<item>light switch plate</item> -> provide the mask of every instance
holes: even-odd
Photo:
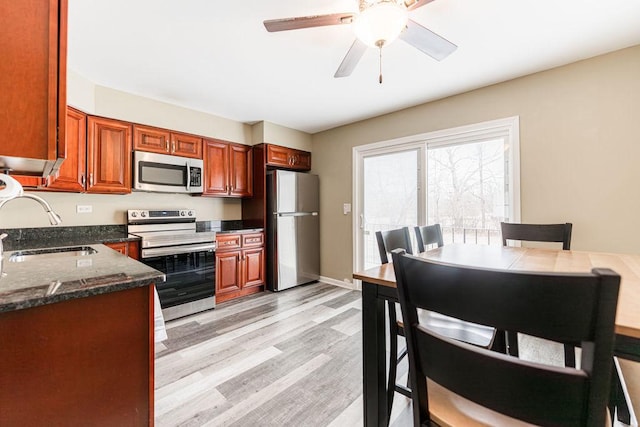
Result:
[[[349,203],[344,203],[343,206],[343,214],[346,215],[351,212],[351,204]]]
[[[92,213],[92,206],[90,205],[78,205],[76,206],[77,210],[77,213]]]

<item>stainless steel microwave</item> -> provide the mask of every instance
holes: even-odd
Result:
[[[203,193],[203,160],[169,155],[138,151],[134,151],[133,172],[133,189],[140,191],[177,193]]]

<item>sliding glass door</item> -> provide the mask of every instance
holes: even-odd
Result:
[[[408,225],[418,223],[418,188],[419,179],[418,172],[420,168],[419,150],[415,149],[383,154],[373,154],[363,158],[363,202],[361,224],[364,254],[364,269],[380,264],[375,232],[394,229]]]
[[[500,221],[519,221],[519,139],[518,118],[514,117],[390,141],[354,148],[354,267],[356,271],[369,268],[380,263],[374,231],[439,223],[442,228],[445,243],[501,244]]]

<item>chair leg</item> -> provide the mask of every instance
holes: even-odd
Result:
[[[398,363],[397,359],[398,355],[397,354],[398,328],[395,307],[395,303],[391,301],[388,301],[388,309],[390,346],[389,369],[387,392],[387,415],[390,419],[396,386],[397,365]]]
[[[575,368],[576,366],[575,360],[576,358],[575,351],[575,347],[572,345],[568,344],[564,344],[564,353],[565,367],[570,367]]]
[[[508,354],[512,356],[518,357],[519,353],[518,346],[517,332],[508,331],[506,332],[507,350]]]

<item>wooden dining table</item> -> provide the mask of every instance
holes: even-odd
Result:
[[[450,264],[473,266],[492,269],[579,273],[590,272],[592,268],[610,268],[621,276],[621,280],[615,325],[616,340],[614,351],[617,357],[640,361],[640,255],[608,253],[588,251],[572,251],[534,248],[494,246],[466,244],[451,244],[422,253],[417,256]],[[371,268],[361,272],[354,273],[352,278],[362,280],[363,352],[364,418],[365,426],[384,426],[388,425],[386,382],[386,363],[385,302],[398,300],[393,264],[389,263]]]

